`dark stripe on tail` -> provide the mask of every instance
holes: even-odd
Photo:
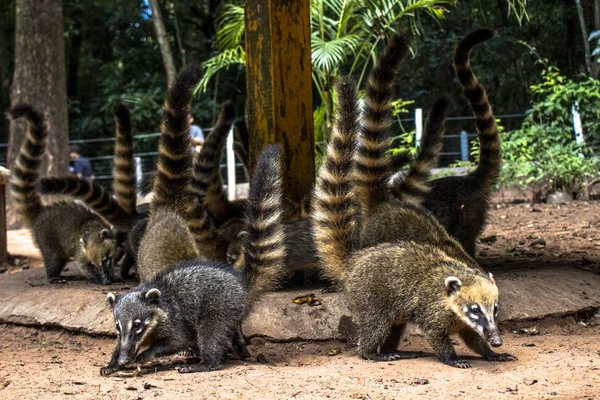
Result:
[[[358,111],[356,95],[356,85],[352,80],[345,78],[336,85],[338,100],[336,120],[328,147],[326,157],[318,174],[313,198],[311,202],[313,223],[313,234],[322,270],[327,277],[339,283],[343,282],[347,271],[348,260],[354,248],[353,244],[354,232],[356,228],[356,205],[353,184],[353,176],[355,141],[357,131]]]
[[[114,111],[115,123],[115,136],[116,140],[114,150],[113,185],[113,192],[120,207],[128,214],[132,216],[136,215],[136,182],[134,152],[134,141],[131,123],[131,118],[129,110],[125,105],[121,104],[116,107]]]
[[[112,224],[123,228],[128,227],[133,222],[131,216],[120,207],[116,199],[101,186],[98,183],[74,176],[62,177],[42,178],[40,181],[40,192],[45,195],[68,195],[83,201],[94,211],[100,215]]]
[[[465,37],[459,44],[456,50],[454,60],[454,67],[464,93],[471,105],[475,117],[480,145],[480,162],[474,173],[483,187],[485,192],[489,192],[497,182],[500,173],[501,161],[501,152],[499,135],[495,117],[484,87],[479,82],[471,68],[470,61],[470,53],[477,44],[487,41],[495,36],[494,31],[489,29],[480,29]]]
[[[261,152],[258,158],[256,172],[252,180],[246,209],[245,222],[245,230],[248,234],[244,238],[244,251],[245,267],[244,271],[250,288],[250,299],[251,303],[262,293],[276,289],[284,273],[285,261],[285,234],[283,226],[283,186],[281,148],[276,145],[270,145]]]
[[[419,152],[406,175],[398,174],[395,176],[391,184],[392,193],[396,198],[416,204],[422,203],[430,189],[427,181],[431,173],[431,169],[437,166],[439,154],[442,148],[442,141],[445,130],[445,125],[447,113],[450,105],[448,98],[442,97],[435,102],[428,116],[420,146]]]
[[[6,113],[8,120],[15,120],[23,117],[28,123],[28,130],[12,170],[10,181],[11,192],[16,209],[28,228],[32,227],[43,208],[40,194],[38,190],[38,185],[40,177],[40,170],[43,156],[46,150],[48,131],[47,123],[42,115],[29,104],[17,104]]]
[[[195,65],[191,64],[177,75],[168,92],[163,105],[163,114],[156,175],[153,188],[154,196],[151,205],[151,209],[166,208],[177,212],[182,216],[187,216],[190,199],[191,159],[191,149],[189,132],[190,128],[190,114],[193,89],[200,78],[200,69]]]
[[[364,112],[363,123],[356,153],[356,186],[362,210],[366,210],[387,198],[388,181],[391,171],[391,160],[388,152],[390,148],[390,139],[388,133],[392,118],[390,101],[393,93],[393,84],[401,63],[408,56],[409,46],[409,40],[407,36],[395,35],[379,57],[368,78],[364,103]]]

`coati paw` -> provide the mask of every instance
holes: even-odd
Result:
[[[497,353],[493,352],[493,353],[485,357],[487,361],[507,362],[508,361],[516,361],[517,359],[516,357],[508,353]]]
[[[378,362],[385,362],[401,360],[408,359],[420,358],[425,356],[425,353],[419,352],[395,352],[391,353],[380,353],[368,355],[363,357],[367,360],[370,360]]]
[[[207,372],[213,370],[213,369],[205,365],[201,364],[192,364],[194,365],[180,366],[176,366],[175,369],[180,373],[190,373],[203,372]]]
[[[108,376],[118,371],[120,369],[117,367],[105,367],[100,369],[100,375],[103,376]]]
[[[60,278],[51,278],[50,280],[49,278],[49,283],[52,284],[66,284],[67,282],[67,280]]]
[[[191,350],[186,350],[179,353],[177,354],[184,357],[199,357],[196,353]]]
[[[453,360],[448,360],[443,363],[447,364],[447,365],[462,369],[467,369],[471,368],[471,364],[468,361],[460,359],[455,359]]]

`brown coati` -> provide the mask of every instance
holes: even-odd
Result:
[[[130,363],[142,363],[164,355],[190,350],[200,358],[200,363],[175,367],[182,373],[209,371],[217,368],[233,343],[238,345],[241,324],[255,302],[262,293],[276,288],[282,273],[285,254],[283,242],[284,234],[281,225],[283,184],[279,146],[268,146],[259,156],[257,172],[251,184],[244,229],[248,234],[244,241],[245,267],[241,272],[224,264],[212,261],[182,261],[157,273],[153,279],[126,293],[118,295],[109,292],[108,301],[112,307],[118,339],[108,367],[101,369],[101,375],[107,375]]]
[[[55,194],[68,195],[81,200],[112,224],[117,227],[123,239],[119,245],[118,255],[120,275],[122,279],[129,279],[129,269],[135,264],[138,246],[146,224],[147,212],[136,212],[136,184],[134,150],[134,138],[132,129],[130,112],[126,106],[121,104],[114,108],[115,128],[115,137],[113,179],[113,196],[106,192],[102,186],[95,182],[76,177],[63,177],[41,178],[40,189],[43,194]]]
[[[111,274],[117,242],[116,236],[109,226],[100,216],[81,204],[63,201],[43,206],[38,186],[40,177],[40,166],[46,149],[48,133],[47,123],[42,115],[28,104],[19,104],[10,109],[7,114],[9,119],[25,118],[28,123],[28,131],[14,165],[10,185],[16,210],[32,233],[34,240],[42,255],[48,280],[52,283],[65,283],[60,277],[62,269],[72,256],[77,260],[83,273],[94,283],[105,284],[110,282]]]
[[[397,348],[406,324],[411,321],[421,328],[437,356],[446,364],[461,368],[470,368],[469,362],[457,358],[450,337],[451,333],[458,333],[472,350],[491,361],[514,361],[514,356],[492,352],[488,342],[495,347],[502,344],[496,323],[498,307],[498,290],[492,276],[485,273],[444,230],[434,219],[419,217],[427,212],[415,206],[414,219],[421,220],[423,237],[434,233],[441,238],[445,237],[445,247],[455,247],[450,253],[442,247],[423,242],[399,240],[359,249],[355,242],[358,212],[353,159],[358,116],[355,84],[346,78],[337,84],[338,104],[336,120],[325,160],[319,173],[313,199],[313,230],[318,253],[324,273],[343,287],[351,310],[358,323],[359,346],[358,353],[365,359],[387,361],[416,356],[397,352]],[[375,197],[366,191],[362,195],[368,199]]]
[[[164,102],[156,174],[153,184],[153,194],[147,226],[139,246],[137,260],[137,271],[142,282],[150,282],[160,271],[181,261],[198,259],[200,255],[190,227],[198,228],[208,220],[201,215],[196,215],[190,220],[190,209],[193,199],[190,186],[191,176],[191,158],[189,130],[192,93],[193,88],[200,78],[200,69],[192,63],[179,73],[169,89]]]
[[[434,180],[430,182],[431,190],[426,194],[422,206],[430,210],[451,235],[456,238],[472,257],[475,253],[475,243],[485,226],[489,205],[490,198],[500,173],[501,163],[500,143],[496,121],[484,87],[479,82],[471,69],[470,60],[470,52],[478,44],[491,39],[494,35],[494,31],[487,29],[480,29],[470,34],[460,42],[456,50],[454,60],[454,68],[465,95],[471,104],[475,118],[480,144],[480,159],[479,164],[473,172],[465,176],[447,177]]]

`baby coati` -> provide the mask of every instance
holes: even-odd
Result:
[[[179,73],[169,89],[164,102],[158,151],[157,170],[153,185],[153,194],[147,226],[139,246],[137,258],[137,271],[142,282],[149,282],[162,270],[183,260],[197,260],[200,256],[189,223],[195,228],[199,228],[208,220],[201,215],[194,215],[190,221],[192,200],[190,184],[191,178],[191,157],[189,132],[191,103],[193,86],[200,80],[200,69],[192,63]]]
[[[119,295],[108,293],[108,299],[113,311],[118,338],[116,346],[109,364],[101,373],[107,375],[130,363],[142,363],[163,355],[169,355],[190,349],[202,360],[197,364],[177,367],[178,371],[184,373],[214,370],[219,366],[233,342],[239,340],[239,327],[254,303],[263,292],[276,288],[282,273],[285,254],[283,242],[284,234],[281,226],[283,185],[281,173],[280,148],[272,145],[264,149],[259,158],[255,175],[251,184],[244,229],[248,233],[244,243],[246,265],[241,272],[223,264],[211,261],[181,261],[159,272],[148,282],[129,292]]]
[[[431,190],[426,194],[422,206],[430,210],[451,235],[457,239],[472,257],[475,253],[475,243],[485,226],[489,205],[490,198],[500,173],[501,163],[500,143],[496,121],[484,87],[479,82],[471,69],[470,60],[470,52],[478,44],[488,40],[494,36],[494,31],[487,29],[480,29],[470,34],[459,43],[454,56],[454,68],[465,95],[471,104],[475,118],[480,144],[480,159],[477,168],[471,173],[465,176],[454,176],[437,179],[430,182]]]
[[[16,210],[32,233],[34,240],[42,255],[48,280],[52,283],[65,283],[59,278],[62,270],[72,256],[77,260],[83,273],[94,283],[107,284],[110,280],[117,240],[115,234],[101,217],[83,205],[75,202],[58,202],[44,206],[38,188],[42,158],[45,152],[48,133],[47,123],[42,115],[28,104],[19,104],[10,109],[7,114],[9,119],[25,118],[28,123],[28,131],[14,165],[10,185]]]
[[[325,160],[319,173],[312,203],[315,241],[323,272],[343,287],[351,309],[358,322],[359,353],[365,360],[388,361],[409,357],[396,350],[407,322],[416,323],[422,330],[437,356],[446,364],[461,368],[471,367],[468,362],[457,357],[450,338],[451,333],[458,333],[472,350],[491,361],[506,361],[516,359],[508,354],[498,354],[491,350],[489,344],[495,347],[502,344],[496,322],[498,307],[498,290],[492,276],[485,273],[444,230],[433,218],[423,218],[428,212],[414,205],[413,219],[420,221],[423,237],[433,234],[443,239],[444,247],[422,242],[398,240],[358,250],[354,240],[357,228],[358,209],[353,171],[358,112],[355,85],[351,80],[345,79],[337,84],[338,99],[337,116]],[[369,199],[373,196],[366,191],[362,194]]]
[[[41,178],[40,189],[43,194],[52,194],[68,195],[81,200],[112,224],[119,229],[121,236],[117,253],[121,279],[128,279],[130,268],[135,264],[138,246],[147,223],[147,212],[136,212],[136,184],[134,150],[134,138],[132,129],[130,112],[125,105],[119,105],[114,109],[115,125],[115,137],[113,179],[113,190],[114,196],[106,192],[102,186],[95,182],[73,176],[69,177],[63,177]]]

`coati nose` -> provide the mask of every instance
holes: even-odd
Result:
[[[503,343],[502,340],[499,335],[493,335],[489,340],[489,342],[492,347],[498,347],[502,346]]]
[[[125,365],[129,363],[129,358],[125,355],[121,354],[119,357],[118,362],[119,365]]]

